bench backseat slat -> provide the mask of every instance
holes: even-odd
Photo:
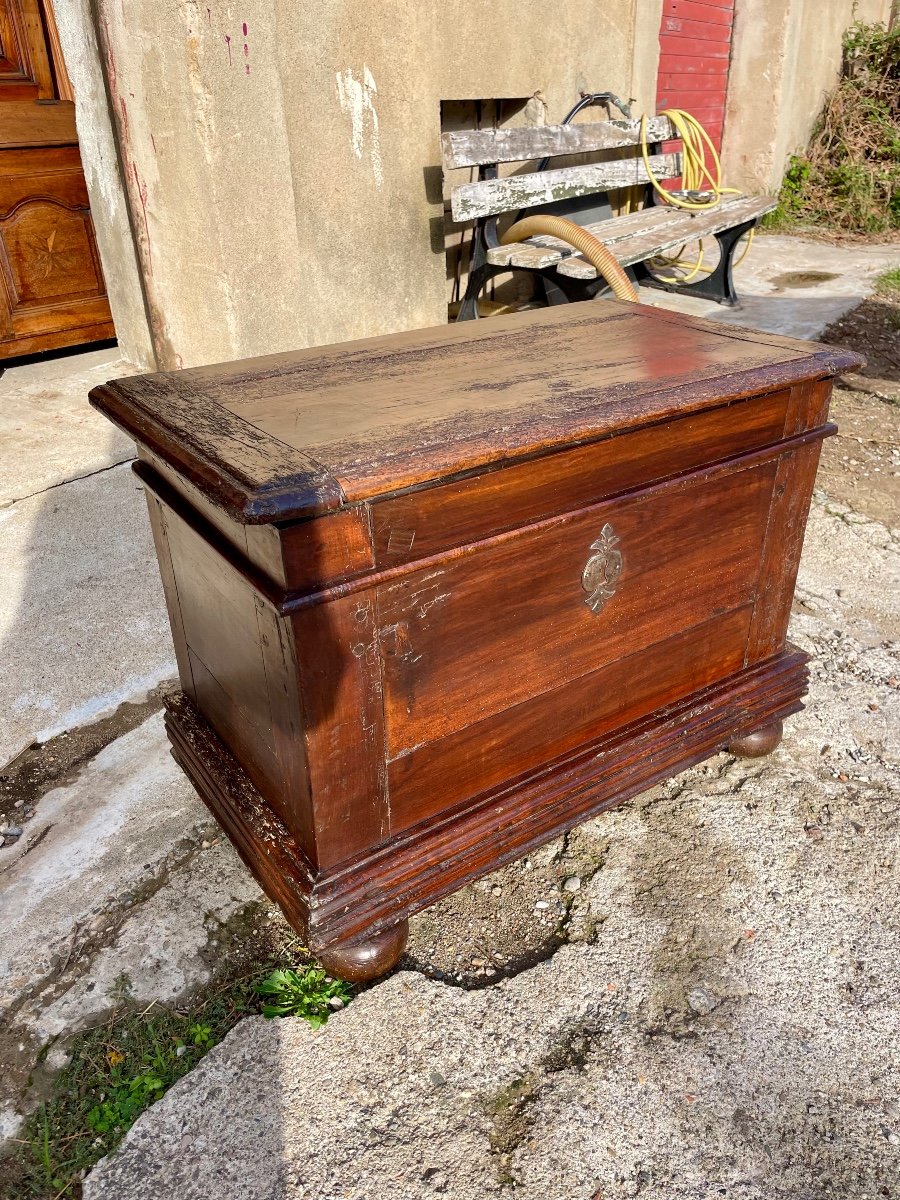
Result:
[[[648,182],[648,173],[640,156],[619,160],[525,174],[461,185],[453,189],[451,196],[451,211],[454,222],[461,222],[604,191],[626,188]],[[650,157],[651,168],[656,178],[671,178],[680,175],[680,154],[660,154]]]
[[[759,217],[777,206],[777,200],[771,197],[740,196],[727,198],[713,209],[694,213],[658,206],[606,221],[591,223],[584,226],[611,249],[622,266],[628,266],[702,237],[706,237]],[[583,279],[594,279],[597,273],[594,267],[562,240],[545,234],[523,242],[488,250],[488,261],[495,265],[536,268],[551,266],[555,263],[560,274]]]
[[[640,142],[640,121],[602,121],[581,124],[453,131],[441,135],[444,170],[498,163],[521,162],[559,156],[608,150],[636,145]],[[669,140],[676,136],[670,121],[663,116],[648,119],[647,142],[654,143]]]

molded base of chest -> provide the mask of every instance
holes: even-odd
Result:
[[[736,738],[776,723],[801,709],[807,685],[807,656],[789,644],[783,652],[626,725],[601,739],[582,744],[565,757],[410,828],[332,871],[315,872],[241,767],[189,699],[180,694],[167,701],[166,726],[176,758],[271,899],[280,906],[312,951],[328,960],[356,945],[392,944],[395,961],[402,951],[403,937],[385,938],[385,933],[445,895],[515,859],[582,822],[728,747]],[[384,957],[361,955],[356,978],[373,977],[394,965]]]

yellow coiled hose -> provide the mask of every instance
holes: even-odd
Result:
[[[701,199],[676,194],[663,188],[651,169],[647,136],[647,114],[641,116],[640,141],[643,161],[651,184],[661,199],[672,206],[691,211],[700,211],[715,206],[725,193],[739,194],[738,189],[721,187],[721,163],[717,152],[706,130],[691,114],[679,109],[666,109],[660,115],[669,119],[675,130],[675,136],[682,141],[682,187],[685,192],[706,192],[710,194]]]
[[[638,303],[639,299],[635,288],[613,254],[597,237],[581,226],[565,218],[549,214],[534,214],[517,221],[500,238],[502,244],[510,244],[537,235],[551,235],[573,246],[591,263],[610,286],[618,299]]]
[[[715,147],[703,126],[690,114],[682,109],[666,109],[658,115],[668,117],[675,130],[675,136],[682,141],[682,190],[696,196],[680,195],[664,188],[651,169],[647,132],[647,115],[641,116],[640,141],[642,157],[651,186],[666,204],[686,211],[702,211],[716,206],[724,194],[740,194],[740,190],[721,186],[721,162]],[[654,261],[663,266],[678,266],[686,269],[689,273],[676,277],[657,276],[662,282],[687,283],[701,271],[712,270],[704,266],[703,240],[698,240],[699,256],[693,263],[683,260],[684,244],[673,257],[658,255]],[[738,266],[750,249],[754,232],[751,228],[744,250],[733,265]]]

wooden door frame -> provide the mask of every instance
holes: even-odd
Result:
[[[98,25],[98,13],[92,0],[68,0],[52,9],[53,0],[45,0],[52,11],[46,27],[47,39],[57,72],[57,86],[61,99],[74,100],[81,156],[99,256],[106,280],[108,299],[122,356],[143,372],[157,369],[157,354],[150,323],[144,281],[140,267],[125,178],[125,170],[110,97],[110,70]]]

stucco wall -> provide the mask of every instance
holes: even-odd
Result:
[[[491,0],[383,0],[375,6],[340,0],[298,5],[295,0],[257,0],[246,4],[96,0],[99,33],[157,355],[163,366],[190,365],[434,324],[447,319],[439,164],[440,100],[542,94],[550,120],[559,120],[583,87],[636,97],[638,111],[653,104],[661,0]]]
[[[736,0],[722,160],[726,183],[746,190],[768,192],[778,189],[788,157],[806,144],[826,94],[837,82],[840,67],[842,34],[855,21],[888,21],[891,0]]]

